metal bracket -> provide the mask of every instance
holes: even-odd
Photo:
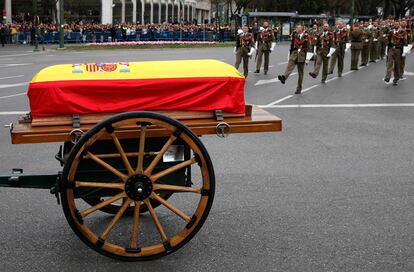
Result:
[[[73,144],[76,144],[84,134],[84,132],[80,129],[75,129],[73,130],[69,133],[70,139]]]
[[[15,168],[11,170],[13,171],[12,172],[13,176],[9,177],[8,180],[14,187],[18,187],[19,185],[20,180],[19,175],[23,174],[23,169]]]
[[[74,128],[80,128],[80,115],[78,114],[73,114],[72,117],[72,124]]]
[[[224,122],[220,122],[216,127],[216,133],[218,137],[223,138],[227,138],[230,133],[230,125],[228,123]]]
[[[220,122],[224,121],[223,113],[222,110],[215,110],[214,113],[214,115],[217,121]]]

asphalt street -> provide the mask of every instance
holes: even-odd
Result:
[[[53,196],[46,190],[12,189],[0,188],[0,271],[7,271],[388,271],[414,271],[414,55],[407,56],[406,77],[398,86],[384,84],[385,61],[380,61],[358,71],[349,71],[349,53],[347,53],[343,77],[337,78],[335,73],[329,76],[326,85],[309,76],[313,63],[307,65],[302,95],[294,95],[298,75],[292,75],[284,86],[276,78],[286,68],[288,45],[282,43],[271,56],[271,66],[268,76],[249,74],[245,91],[246,101],[260,106],[283,119],[283,132],[233,135],[223,140],[214,136],[202,137],[215,166],[217,184],[215,202],[206,223],[193,240],[180,250],[159,260],[137,263],[124,263],[103,257],[88,248],[73,234]],[[30,47],[0,47],[0,125],[15,122],[19,113],[29,111],[26,93],[28,83],[39,70],[52,64],[71,63],[193,59],[216,59],[233,64],[235,58],[231,48],[152,50],[89,51],[71,52],[50,50],[34,53]],[[26,145],[11,145],[9,130],[0,128],[0,173],[8,174],[12,168],[23,168],[26,173],[55,173],[61,169],[54,157],[58,144]]]

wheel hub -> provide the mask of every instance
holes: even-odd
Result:
[[[153,190],[153,186],[152,182],[147,176],[143,175],[134,175],[129,177],[125,184],[125,192],[129,198],[130,198],[136,201],[141,201],[149,197],[151,194]]]

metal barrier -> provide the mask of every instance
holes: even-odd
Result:
[[[157,31],[146,30],[148,31],[139,30],[137,31],[132,31],[127,35],[123,35],[119,30],[113,36],[110,31],[100,32],[102,31],[90,32],[66,32],[64,35],[64,42],[68,44],[79,43],[96,43],[118,41],[195,41],[210,41],[223,42],[234,41],[234,33],[228,32],[221,33],[213,31],[200,31],[196,32],[176,31],[169,31],[165,30]],[[59,43],[59,32],[49,32],[45,35],[39,34],[39,44],[54,44]],[[33,39],[33,34],[29,31],[27,32],[19,32],[17,35],[17,42],[23,44],[31,43]]]

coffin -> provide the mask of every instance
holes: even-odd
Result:
[[[67,64],[50,66],[40,71],[30,82],[28,94],[32,119],[77,114],[86,114],[115,113],[142,110],[160,111],[167,110],[200,111],[211,111],[220,110],[230,113],[245,114],[244,85],[245,79],[233,66],[214,60],[186,60],[182,61],[121,62],[115,63]]]

